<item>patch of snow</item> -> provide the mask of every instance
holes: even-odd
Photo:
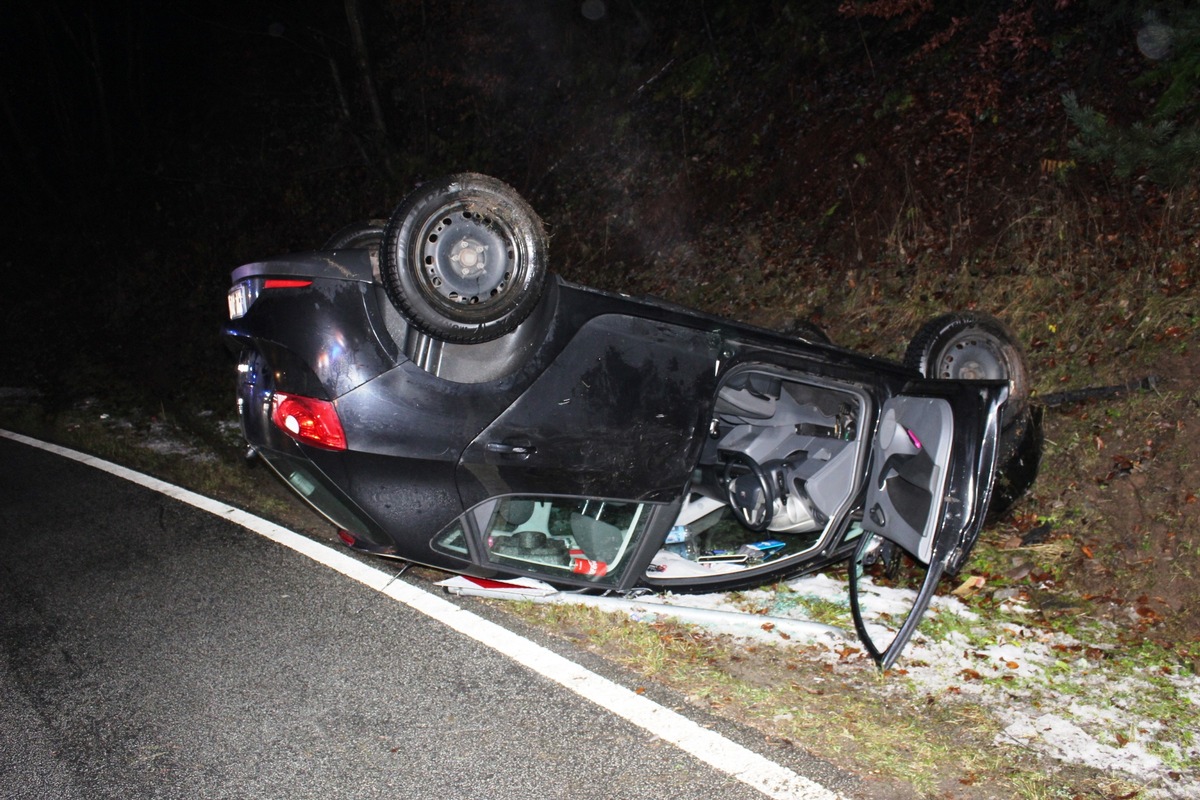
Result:
[[[1179,761],[1197,763],[1199,745],[1184,746],[1183,732],[1138,714],[1134,702],[1156,688],[1144,680],[1106,676],[1103,665],[1082,655],[1084,644],[1072,636],[1009,621],[987,631],[988,644],[980,645],[952,626],[935,641],[923,624],[903,654],[893,681],[905,681],[913,691],[953,699],[968,699],[990,710],[1003,728],[994,741],[1028,749],[1059,761],[1123,773],[1128,779],[1144,784],[1144,798],[1200,797],[1200,774],[1168,766],[1161,753],[1175,753]],[[667,602],[716,610],[757,611],[781,617],[805,618],[804,603],[787,603],[777,591],[755,590],[738,593],[736,603],[724,594],[673,596]],[[868,631],[886,636],[910,609],[916,592],[865,585]],[[849,601],[846,580],[819,573],[786,582],[798,600],[819,601],[848,609]],[[1200,677],[1174,673],[1162,676],[1183,703],[1194,706],[1180,713],[1193,718],[1200,705]],[[943,614],[956,616],[965,629],[981,623],[981,617],[954,596],[936,596],[927,619]],[[806,655],[834,662],[847,660],[828,640],[815,639],[790,645],[824,644],[819,648],[805,647]],[[1086,647],[1109,650],[1111,645],[1087,642]],[[1011,600],[1012,611],[1027,611],[1018,600]],[[856,657],[866,662],[865,652]]]
[[[178,455],[198,463],[215,462],[216,458],[214,454],[200,449],[182,440],[176,428],[158,420],[152,420],[148,430],[139,437],[139,445],[153,452],[165,455]]]
[[[839,604],[849,607],[849,600],[845,581],[833,578],[823,573],[818,573],[789,581],[786,585],[794,592],[800,596]]]
[[[1010,743],[1025,746],[1034,746],[1042,752],[1063,761],[1078,763],[1104,770],[1118,769],[1130,775],[1147,775],[1166,770],[1161,759],[1149,753],[1140,743],[1130,742],[1120,748],[1103,744],[1076,723],[1056,714],[1047,713],[1034,717],[1021,713],[1009,713],[999,709],[998,714],[1012,720],[996,738],[997,743]]]
[[[195,463],[211,463],[217,460],[216,455],[206,449],[190,443],[186,435],[173,425],[155,416],[130,418],[125,416],[115,416],[109,412],[99,411],[100,401],[94,398],[86,398],[75,406],[78,411],[93,413],[106,429],[119,432],[121,439],[124,443],[163,455],[179,456]],[[224,422],[216,420],[215,424],[220,431]],[[200,416],[212,416],[211,412],[200,412]]]

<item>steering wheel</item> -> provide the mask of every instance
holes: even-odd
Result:
[[[775,500],[772,482],[762,467],[750,457],[742,453],[735,453],[730,456],[725,468],[724,477],[728,502],[739,522],[751,531],[759,532],[767,530],[773,518]],[[735,476],[735,472],[741,472]]]

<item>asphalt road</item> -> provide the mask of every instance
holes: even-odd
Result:
[[[382,593],[223,518],[80,463],[0,436],[0,798],[493,798],[763,798],[761,791],[472,638]],[[774,750],[751,732],[700,719],[726,736],[719,751],[744,745],[792,771],[817,770],[825,784],[847,780],[793,750]],[[809,794],[777,792],[775,797],[832,797],[818,786]],[[608,670],[610,679],[637,688],[629,677]],[[589,658],[553,645],[570,659]]]

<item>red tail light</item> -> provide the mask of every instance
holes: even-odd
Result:
[[[331,450],[346,450],[345,435],[335,408],[332,402],[299,396],[276,393],[272,400],[271,418],[273,423],[293,438],[305,444]]]

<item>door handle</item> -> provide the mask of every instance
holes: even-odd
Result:
[[[502,455],[509,455],[521,457],[527,457],[536,452],[536,447],[526,444],[516,444],[500,442],[488,442],[485,446],[485,451]]]

